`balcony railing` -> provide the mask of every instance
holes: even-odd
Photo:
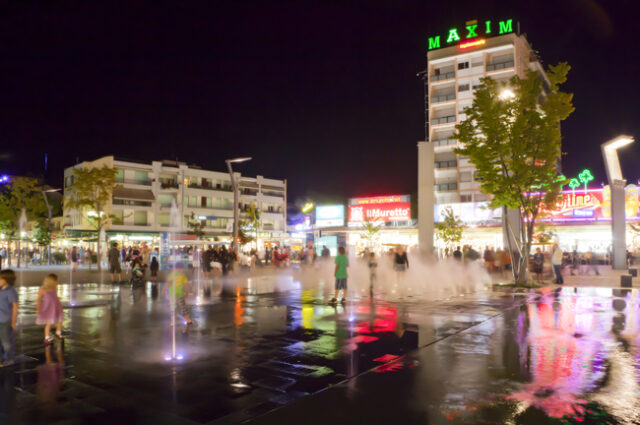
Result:
[[[159,205],[160,209],[170,209],[172,206],[172,204],[170,203],[160,203]]]
[[[430,99],[431,101],[431,103],[436,103],[448,101],[457,99],[454,93],[450,94],[438,96],[435,96]]]
[[[432,125],[443,124],[456,122],[456,116],[454,115],[450,115],[452,116],[448,116],[437,118],[432,119],[431,122]]]
[[[457,144],[457,140],[455,139],[438,139],[440,140],[435,140],[432,142],[434,145],[435,146],[442,146],[455,145]]]
[[[457,183],[455,182],[453,183],[443,183],[434,185],[434,189],[437,191],[450,191],[457,190]]]
[[[178,189],[179,187],[179,185],[177,181],[160,181],[160,185],[162,189]]]
[[[486,67],[487,72],[497,70],[514,67],[514,61],[512,60],[510,61],[503,62],[492,64],[488,64]]]
[[[433,75],[429,78],[431,82],[444,80],[448,79],[455,78],[455,72],[447,72],[449,73],[445,73],[437,75]]]
[[[152,184],[152,180],[148,179],[147,180],[133,179],[116,179],[116,183],[125,184],[134,184],[138,185],[151,186]]]
[[[214,190],[230,192],[233,192],[233,187],[231,186],[222,186],[204,185],[195,183],[191,183],[186,187],[195,189]]]
[[[457,166],[457,161],[455,160],[452,160],[448,161],[438,161],[434,163],[434,167],[437,169],[448,168],[452,168]]]
[[[117,199],[113,199],[112,202],[113,205],[130,206],[134,206],[151,207],[153,203],[146,201],[127,200]]]

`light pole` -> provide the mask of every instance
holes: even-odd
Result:
[[[622,175],[618,154],[617,150],[634,142],[632,137],[623,135],[615,138],[601,145],[601,147],[611,192],[612,243],[612,261],[613,269],[626,269],[626,228],[625,205],[625,187],[626,181]]]
[[[239,203],[239,186],[237,182],[233,173],[232,167],[231,163],[239,163],[248,161],[252,159],[251,157],[241,157],[239,158],[229,159],[225,161],[227,165],[231,180],[232,186],[234,193],[234,210],[233,233],[232,248],[236,249],[237,243],[238,231],[239,209],[238,203]]]
[[[54,189],[50,189],[46,190],[42,187],[42,192],[44,199],[48,212],[48,220],[47,224],[50,237],[52,232],[52,207],[48,200],[47,193],[56,192],[60,191],[60,188]],[[51,240],[48,245],[47,253],[48,259],[48,265],[51,265]]]

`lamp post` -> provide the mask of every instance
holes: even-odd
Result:
[[[601,145],[602,152],[608,179],[611,190],[612,243],[612,261],[613,269],[626,269],[626,228],[625,205],[625,187],[626,181],[622,175],[618,154],[617,150],[634,142],[633,137],[623,135],[615,138]]]
[[[46,190],[43,188],[41,189],[48,212],[48,220],[47,224],[50,237],[52,232],[52,206],[48,200],[47,193],[56,192],[60,191],[60,188]],[[51,242],[49,242],[47,250],[48,261],[48,265],[51,265]]]
[[[233,173],[232,167],[231,163],[239,163],[248,161],[252,159],[251,157],[241,157],[239,158],[229,159],[225,161],[230,175],[232,186],[234,193],[234,210],[233,233],[232,248],[236,248],[237,244],[238,231],[239,209],[238,203],[239,203],[239,186],[237,182]]]

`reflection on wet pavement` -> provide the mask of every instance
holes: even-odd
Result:
[[[280,423],[298,420],[308,423],[375,423],[638,423],[639,300],[637,291],[587,288],[520,294],[482,292],[436,301],[357,299],[343,307],[326,305],[331,289],[305,288],[303,284],[285,293],[258,294],[238,288],[235,293],[190,300],[195,326],[178,326],[177,347],[183,361],[165,362],[171,339],[168,301],[150,287],[78,285],[72,296],[79,301],[100,301],[107,304],[65,309],[64,342],[45,349],[42,343],[42,327],[34,325],[36,288],[19,288],[22,325],[17,335],[18,352],[25,354],[12,372],[0,371],[0,423],[111,423],[188,424],[235,423],[245,421]],[[60,286],[61,299],[70,296],[68,286]]]

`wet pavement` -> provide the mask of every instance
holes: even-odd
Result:
[[[166,361],[172,350],[168,300],[145,287],[81,284],[70,297],[68,284],[59,287],[63,300],[76,303],[76,307],[65,309],[64,342],[45,349],[42,343],[42,327],[34,325],[36,287],[18,287],[21,300],[21,325],[16,337],[21,360],[12,371],[0,370],[0,423],[51,424],[163,424],[291,423],[453,424],[472,423],[496,424],[583,423],[640,423],[639,384],[640,300],[637,289],[569,288],[523,293],[481,291],[437,300],[360,295],[346,305],[328,306],[331,287],[296,282],[288,291],[262,294],[240,285],[235,292],[190,299],[195,326],[178,325],[176,341],[177,360]]]

